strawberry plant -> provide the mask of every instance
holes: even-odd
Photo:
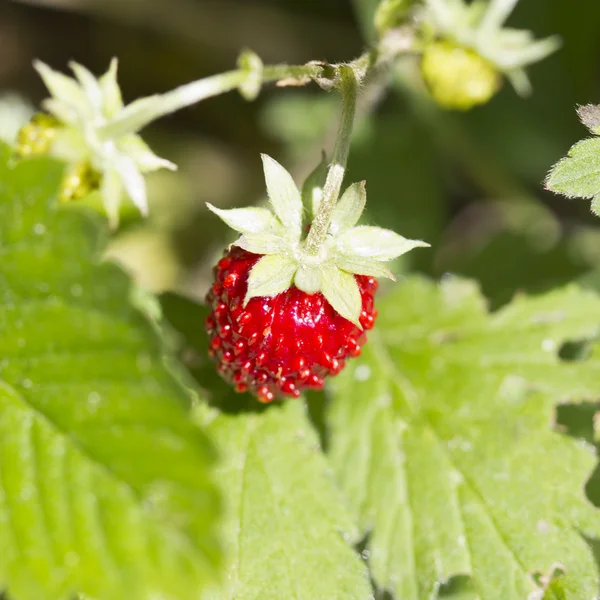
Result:
[[[9,600],[121,600],[181,599],[426,600],[450,598],[493,600],[591,600],[599,598],[597,468],[597,404],[600,399],[600,299],[592,277],[530,292],[486,299],[490,266],[478,281],[448,272],[439,279],[415,272],[442,240],[432,222],[429,236],[413,234],[410,215],[426,202],[430,167],[418,147],[428,136],[413,135],[419,115],[429,114],[431,142],[443,147],[453,140],[451,111],[463,112],[492,102],[507,80],[521,97],[533,91],[525,69],[557,51],[561,41],[505,25],[517,0],[385,0],[356,2],[370,44],[354,61],[268,65],[252,51],[242,51],[236,68],[125,104],[115,58],[100,77],[75,61],[68,76],[38,60],[33,64],[50,95],[19,129],[2,136],[0,156],[0,592]],[[270,82],[288,89],[289,98],[309,87],[339,105],[339,117],[323,103],[324,121],[335,120],[334,140],[323,142],[323,158],[303,181],[285,157],[262,156],[266,202],[229,207],[208,203],[202,217],[205,234],[223,222],[232,230],[203,255],[212,272],[191,296],[146,285],[139,273],[114,260],[120,239],[152,220],[157,182],[150,174],[177,170],[177,161],[159,157],[140,134],[151,122],[232,90],[251,103]],[[364,121],[390,89],[403,89],[410,118],[403,122],[419,190],[405,219],[396,197],[410,190],[352,177],[353,143],[372,134]],[[593,212],[600,213],[600,107],[585,104],[578,115],[595,137],[577,143],[546,177],[546,188],[567,196],[591,199]],[[528,198],[510,217],[514,233],[525,222],[538,242],[556,223],[536,199]],[[385,143],[368,156],[378,166],[386,161]],[[281,129],[298,135],[282,104]],[[393,150],[404,140],[382,136]],[[473,178],[495,179],[487,168]]]

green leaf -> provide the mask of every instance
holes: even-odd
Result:
[[[570,149],[567,157],[562,159],[552,168],[545,182],[546,188],[554,192],[562,194],[570,198],[578,197],[597,200],[600,195],[600,138],[594,137],[579,142]]]
[[[153,596],[196,600],[221,560],[214,532],[219,503],[210,468],[215,453],[203,432],[189,419],[189,397],[164,364],[165,347],[153,328],[129,302],[130,282],[117,267],[98,261],[107,234],[101,220],[72,208],[59,208],[54,198],[63,170],[58,164],[45,160],[23,162],[13,168],[7,165],[8,149],[0,149],[0,331],[0,585],[14,600],[65,600],[77,592],[101,600],[145,600]]]
[[[564,341],[586,339],[598,335],[600,328],[600,298],[574,286],[539,297],[519,297],[499,312],[489,314],[477,289],[470,283],[450,279],[439,285],[414,278],[399,286],[379,306],[380,317],[360,360],[354,361],[331,383],[332,401],[326,421],[330,429],[329,456],[340,483],[353,505],[363,532],[371,532],[367,548],[374,581],[403,600],[434,598],[439,585],[458,575],[469,575],[480,598],[487,600],[522,600],[535,590],[534,573],[541,582],[560,564],[564,573],[553,585],[554,592],[560,587],[566,599],[578,600],[597,596],[598,573],[591,549],[582,536],[592,538],[600,533],[600,514],[584,497],[584,485],[596,462],[593,447],[553,431],[554,412],[557,402],[595,400],[600,396],[600,363],[597,356],[582,360],[562,361],[557,354]]]
[[[273,600],[292,598],[344,600],[358,599],[367,600],[371,597],[364,564],[350,549],[344,538],[351,539],[356,536],[341,499],[326,472],[326,463],[302,403],[293,401],[280,405],[274,405],[262,413],[230,415],[206,415],[209,430],[218,443],[225,460],[219,472],[219,480],[227,494],[230,516],[224,531],[230,553],[226,588],[208,596],[209,600],[223,600],[227,598]]]
[[[229,557],[227,575],[223,580],[223,587],[206,596],[206,600],[277,600],[288,599],[325,600],[372,600],[365,564],[349,546],[358,536],[345,502],[333,484],[332,476],[302,401],[296,400],[264,407],[247,395],[237,394],[217,376],[215,365],[205,360],[208,338],[202,327],[207,310],[175,295],[161,299],[165,315],[183,336],[182,355],[188,357],[191,371],[202,388],[207,389],[214,408],[201,404],[197,415],[217,441],[222,458],[218,479],[227,502],[227,516],[223,530]]]

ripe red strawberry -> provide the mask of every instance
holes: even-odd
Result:
[[[376,313],[373,307],[373,297],[377,287],[376,279],[366,276],[355,276],[359,286],[362,302],[360,321],[363,331],[335,311],[321,293],[307,294],[294,286],[273,297],[253,297],[244,308],[243,302],[247,292],[248,273],[261,256],[233,246],[215,269],[215,282],[206,299],[213,309],[205,324],[211,337],[210,352],[218,361],[218,370],[224,378],[233,384],[238,392],[251,391],[262,403],[285,396],[298,397],[304,388],[321,389],[326,375],[335,375],[340,372],[348,358],[358,356],[366,339],[365,331],[373,326]]]
[[[301,195],[289,173],[271,158],[264,156],[265,178],[273,212],[265,208],[255,208],[221,210],[209,205],[210,209],[241,235],[215,269],[215,280],[207,299],[213,310],[205,323],[211,338],[210,353],[217,359],[219,372],[240,391],[250,391],[265,403],[284,396],[298,397],[304,388],[321,389],[326,376],[339,373],[348,358],[358,355],[376,316],[372,303],[377,284],[375,277],[395,278],[383,263],[420,246],[427,246],[424,242],[406,239],[392,231],[370,226],[356,226],[367,200],[364,183],[350,185],[336,204],[337,193],[321,202],[318,186],[309,178],[313,219],[307,230],[303,225],[303,205]]]

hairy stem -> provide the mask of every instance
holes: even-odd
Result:
[[[237,69],[208,77],[186,84],[164,94],[141,99],[126,107],[121,116],[100,129],[100,134],[106,138],[115,138],[132,133],[135,133],[156,119],[197,103],[208,98],[234,90],[243,85],[249,75],[247,69]],[[263,83],[288,79],[294,79],[315,78],[323,75],[324,66],[316,64],[294,66],[284,65],[264,66],[260,77]]]
[[[305,250],[308,254],[317,255],[326,238],[333,210],[337,202],[345,173],[350,146],[356,109],[358,85],[354,68],[348,65],[339,66],[340,79],[340,90],[342,98],[342,112],[340,124],[331,162],[323,191],[323,196],[305,244]]]

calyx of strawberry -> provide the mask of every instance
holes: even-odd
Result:
[[[301,193],[286,169],[267,155],[262,155],[267,190],[272,209],[257,207],[223,210],[208,204],[208,208],[242,236],[233,244],[253,253],[263,255],[250,272],[245,303],[254,297],[278,295],[293,285],[309,294],[320,292],[340,315],[360,327],[361,296],[354,274],[396,279],[385,263],[418,247],[426,247],[430,245],[420,240],[409,240],[390,230],[372,226],[356,226],[366,204],[365,182],[354,183],[346,189],[332,212],[325,241],[320,245],[316,253],[307,251],[303,225],[303,205]],[[312,211],[318,208],[319,189],[313,188],[311,192]]]

